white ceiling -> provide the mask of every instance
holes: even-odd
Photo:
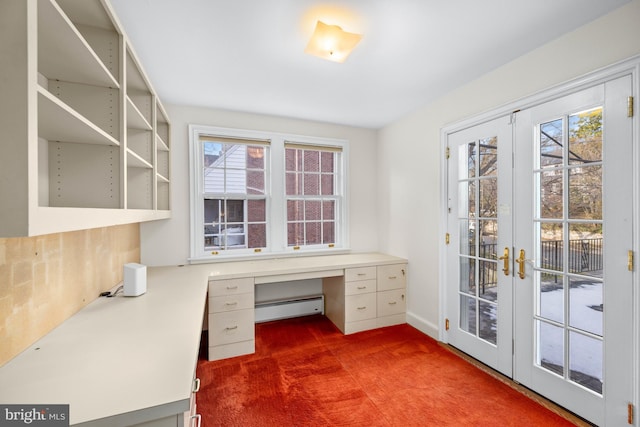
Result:
[[[110,0],[152,83],[164,103],[191,105],[276,115],[370,128],[379,128],[425,105],[451,90],[511,60],[620,6],[630,0],[336,0],[330,4],[310,0]],[[343,65],[304,54],[304,50],[318,18],[328,24],[340,25],[345,31],[363,33],[363,39]],[[554,67],[551,62],[540,67]]]

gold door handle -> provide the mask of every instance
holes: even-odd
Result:
[[[510,272],[509,271],[509,248],[505,246],[503,256],[499,257],[499,260],[503,260],[504,262],[504,266],[502,270],[506,276],[509,276]]]
[[[525,268],[524,270],[526,260],[525,259],[525,252],[522,248],[519,253],[519,257],[514,261],[519,264],[518,271],[518,276],[522,279],[526,278],[525,277]]]

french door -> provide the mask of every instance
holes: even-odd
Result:
[[[627,75],[492,121],[450,134],[447,141],[450,153],[448,168],[448,226],[451,241],[447,248],[447,341],[506,375],[598,425],[624,425],[628,423],[628,406],[633,399],[633,279],[632,250],[633,184],[632,120],[627,113],[627,99],[632,94],[631,77]]]

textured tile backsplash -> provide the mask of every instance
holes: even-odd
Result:
[[[25,238],[0,238],[0,367],[31,344],[98,297],[100,292],[110,289],[122,280],[123,272],[122,268],[125,263],[140,261],[139,224],[132,224]]]

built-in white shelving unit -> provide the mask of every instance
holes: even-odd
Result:
[[[27,236],[168,218],[170,214],[170,125],[168,117],[107,0],[27,0],[0,3],[0,93],[0,123],[3,154],[0,159],[0,237]]]

